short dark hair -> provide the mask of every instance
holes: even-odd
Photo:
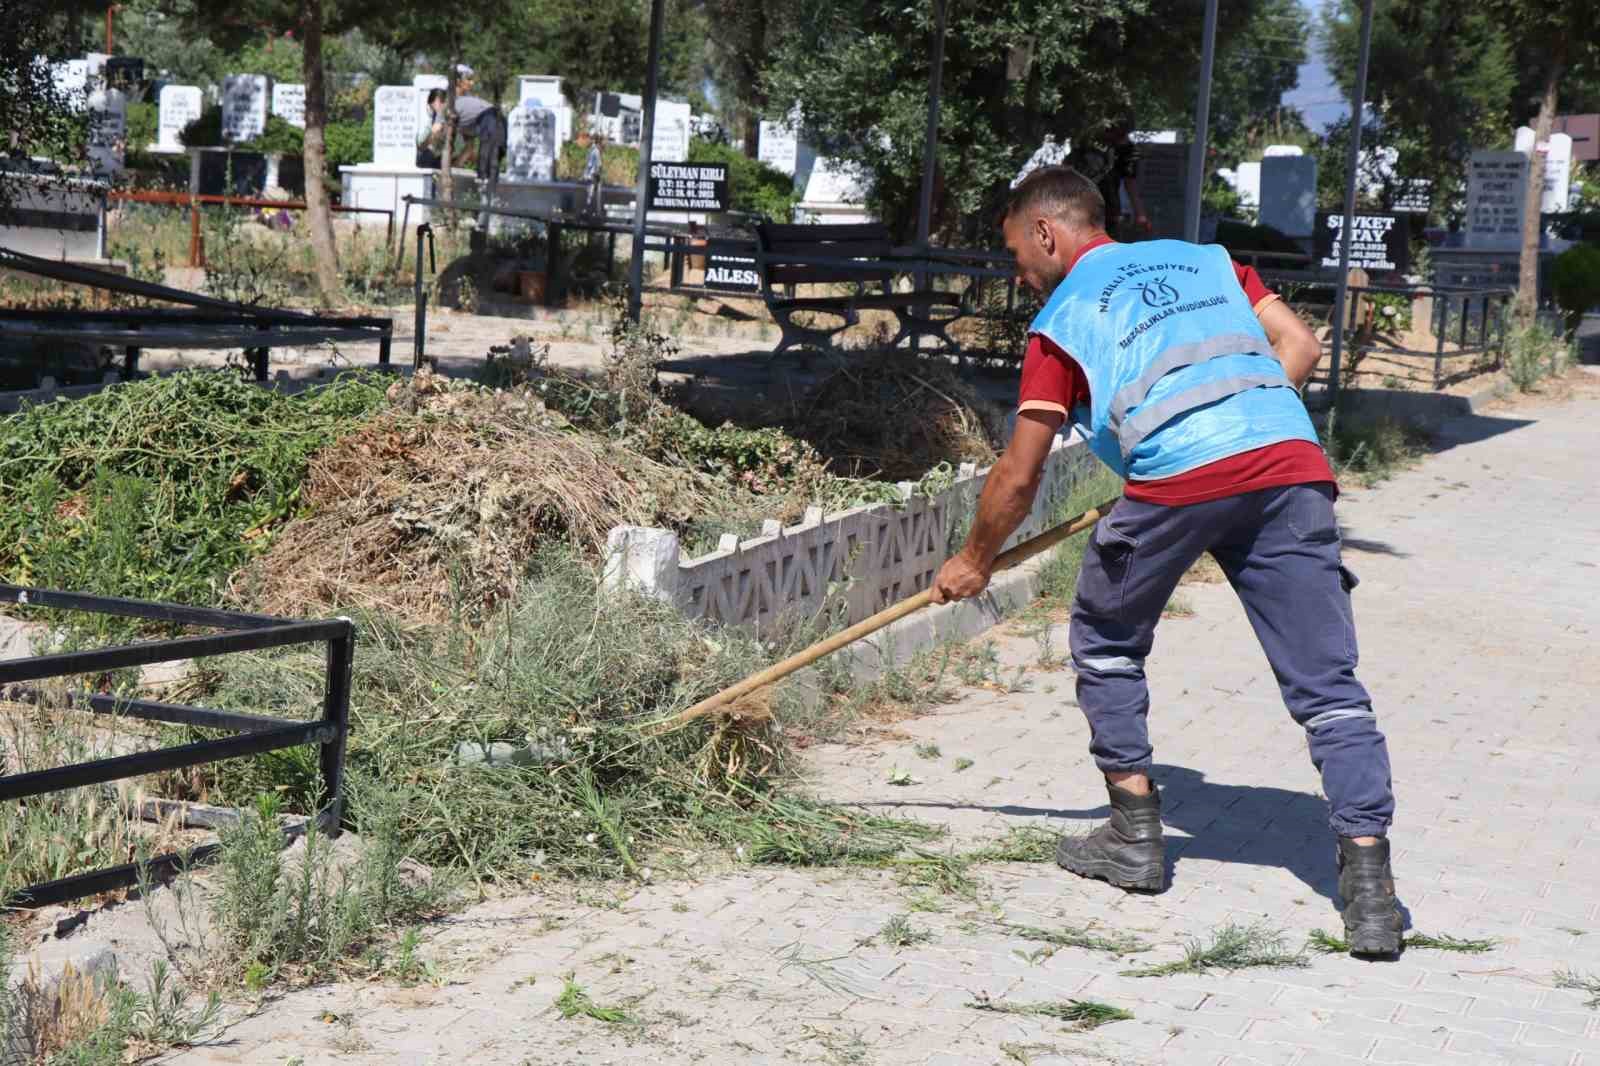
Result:
[[[1085,225],[1100,228],[1104,226],[1106,218],[1105,201],[1095,183],[1072,167],[1057,165],[1038,168],[1022,180],[1010,194],[1001,223],[1018,214],[1052,217],[1077,225]]]
[[[448,94],[446,90],[436,88],[429,91],[425,102],[430,105],[437,100],[446,99]]]

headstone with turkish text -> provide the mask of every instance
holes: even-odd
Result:
[[[413,86],[382,86],[375,91],[373,103],[374,132],[373,137],[373,163],[394,167],[411,167],[415,165],[418,134],[418,116],[415,108],[416,90]]]
[[[558,114],[555,110],[530,101],[513,108],[507,118],[507,153],[503,180],[511,182],[545,182],[553,180],[557,145]]]
[[[260,136],[265,130],[269,99],[269,79],[262,75],[229,75],[224,78],[222,94],[222,135],[224,140],[233,143],[248,141]]]
[[[688,159],[690,117],[691,113],[690,105],[658,98],[656,103],[651,161],[672,162],[682,162]]]
[[[1262,225],[1268,226],[1289,237],[1302,238],[1313,235],[1317,203],[1317,162],[1314,156],[1280,154],[1265,157],[1261,163],[1259,219]]]
[[[97,175],[119,175],[123,170],[125,155],[126,119],[126,96],[119,89],[97,89],[88,94],[89,125],[88,142],[88,154],[93,172]]]
[[[798,163],[799,143],[796,131],[787,121],[762,121],[759,125],[758,160],[791,177],[795,176]]]
[[[88,65],[86,60],[76,59],[53,64],[54,86],[62,94],[68,106],[74,110],[80,110],[86,106],[88,89]]]
[[[272,85],[271,113],[281,118],[286,122],[301,129],[305,129],[305,94],[306,88],[304,84],[280,83]]]
[[[1341,246],[1347,230],[1352,231],[1348,264],[1350,269],[1361,269],[1373,274],[1405,271],[1409,265],[1408,219],[1403,215],[1387,213],[1355,214],[1352,226],[1346,227],[1343,216],[1336,212],[1317,212],[1315,219],[1314,250],[1319,267],[1336,270],[1340,266]]]
[[[1151,237],[1181,239],[1184,233],[1184,202],[1189,150],[1189,144],[1168,142],[1164,143],[1144,143],[1139,146],[1136,176],[1141,197],[1152,226]]]
[[[517,79],[518,87],[518,106],[530,103],[554,111],[556,115],[556,150],[559,154],[561,146],[573,137],[573,114],[571,106],[562,90],[562,80],[559,76],[547,75],[519,75]]]
[[[652,161],[647,184],[648,210],[660,210],[702,212],[723,212],[729,209],[728,168],[723,164],[667,162]]]
[[[203,107],[203,95],[199,86],[167,85],[160,92],[158,99],[158,137],[156,147],[158,151],[174,152],[183,151],[181,133],[189,123],[200,117]]]
[[[703,283],[706,288],[721,291],[756,293],[761,289],[761,278],[754,247],[745,242],[710,240],[707,246],[707,257]]]
[[[1574,142],[1570,135],[1563,133],[1553,133],[1541,149],[1545,159],[1542,188],[1541,209],[1543,213],[1565,213],[1569,207]]]
[[[1521,151],[1477,151],[1472,153],[1468,165],[1467,211],[1464,227],[1464,247],[1486,249],[1508,249],[1520,246],[1525,189],[1530,161]]]

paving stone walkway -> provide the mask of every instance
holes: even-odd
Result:
[[[1347,490],[1339,505],[1349,564],[1363,580],[1356,594],[1363,672],[1391,743],[1399,810],[1393,833],[1399,889],[1415,931],[1497,941],[1484,955],[1413,949],[1392,963],[1313,954],[1307,967],[1154,978],[1118,976],[1127,966],[1181,958],[1184,943],[1228,923],[1265,923],[1297,948],[1312,929],[1335,930],[1333,851],[1317,781],[1238,605],[1225,584],[1186,587],[1193,614],[1164,621],[1151,662],[1152,724],[1165,794],[1172,886],[1164,895],[1131,895],[1030,863],[986,865],[980,899],[933,898],[934,911],[912,911],[916,893],[882,873],[754,869],[646,888],[606,905],[574,906],[550,896],[503,900],[455,915],[432,933],[423,954],[439,963],[443,986],[339,985],[288,994],[231,1029],[226,1043],[171,1056],[172,1063],[861,1063],[1400,1064],[1600,1064],[1600,1010],[1584,992],[1556,987],[1556,970],[1600,971],[1600,725],[1593,703],[1600,688],[1600,506],[1600,397],[1592,388],[1569,402],[1492,412],[1448,424],[1438,453],[1374,490]],[[1021,690],[980,689],[903,726],[906,739],[812,751],[818,794],[948,824],[967,845],[1023,823],[1081,832],[1107,813],[1067,670],[1040,667],[1041,650],[1064,654],[1064,628],[1052,630],[1049,649],[1014,626],[994,633],[999,660]],[[1135,1016],[1084,1033],[1049,1017],[974,1009],[980,993],[1005,1006],[1083,998],[1123,1007]],[[1152,947],[1137,957],[1042,945],[1006,930],[1001,922],[1136,935]],[[561,1019],[552,1005],[569,971],[602,1004],[626,1006],[643,1025]],[[871,937],[898,914],[930,938],[899,949]],[[897,768],[919,783],[889,786]],[[937,758],[919,757],[915,745],[938,745]]]

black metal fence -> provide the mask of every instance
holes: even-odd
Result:
[[[69,692],[67,705],[75,711],[226,731],[230,736],[63,766],[0,776],[0,803],[304,745],[319,745],[322,794],[316,822],[326,832],[337,835],[343,811],[343,765],[347,737],[355,629],[348,619],[305,621],[0,584],[0,603],[73,611],[216,629],[224,632],[149,641],[0,662],[0,682],[14,696],[28,697],[33,682],[209,656],[319,643],[327,646],[321,717],[304,722],[92,692]],[[169,876],[187,864],[203,862],[217,851],[214,844],[66,877],[20,889],[4,902],[11,906],[38,907]]]

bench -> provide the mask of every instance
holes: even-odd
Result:
[[[763,223],[756,226],[758,263],[764,301],[783,333],[775,355],[794,345],[831,349],[835,335],[858,323],[861,310],[877,309],[893,311],[900,325],[891,347],[912,335],[933,334],[953,348],[955,343],[944,330],[962,312],[960,295],[933,291],[895,292],[894,278],[905,270],[896,261],[887,226],[880,224],[792,225]],[[854,286],[852,293],[800,296],[795,293],[798,285]],[[801,313],[838,318],[838,325],[817,325],[794,320]]]

